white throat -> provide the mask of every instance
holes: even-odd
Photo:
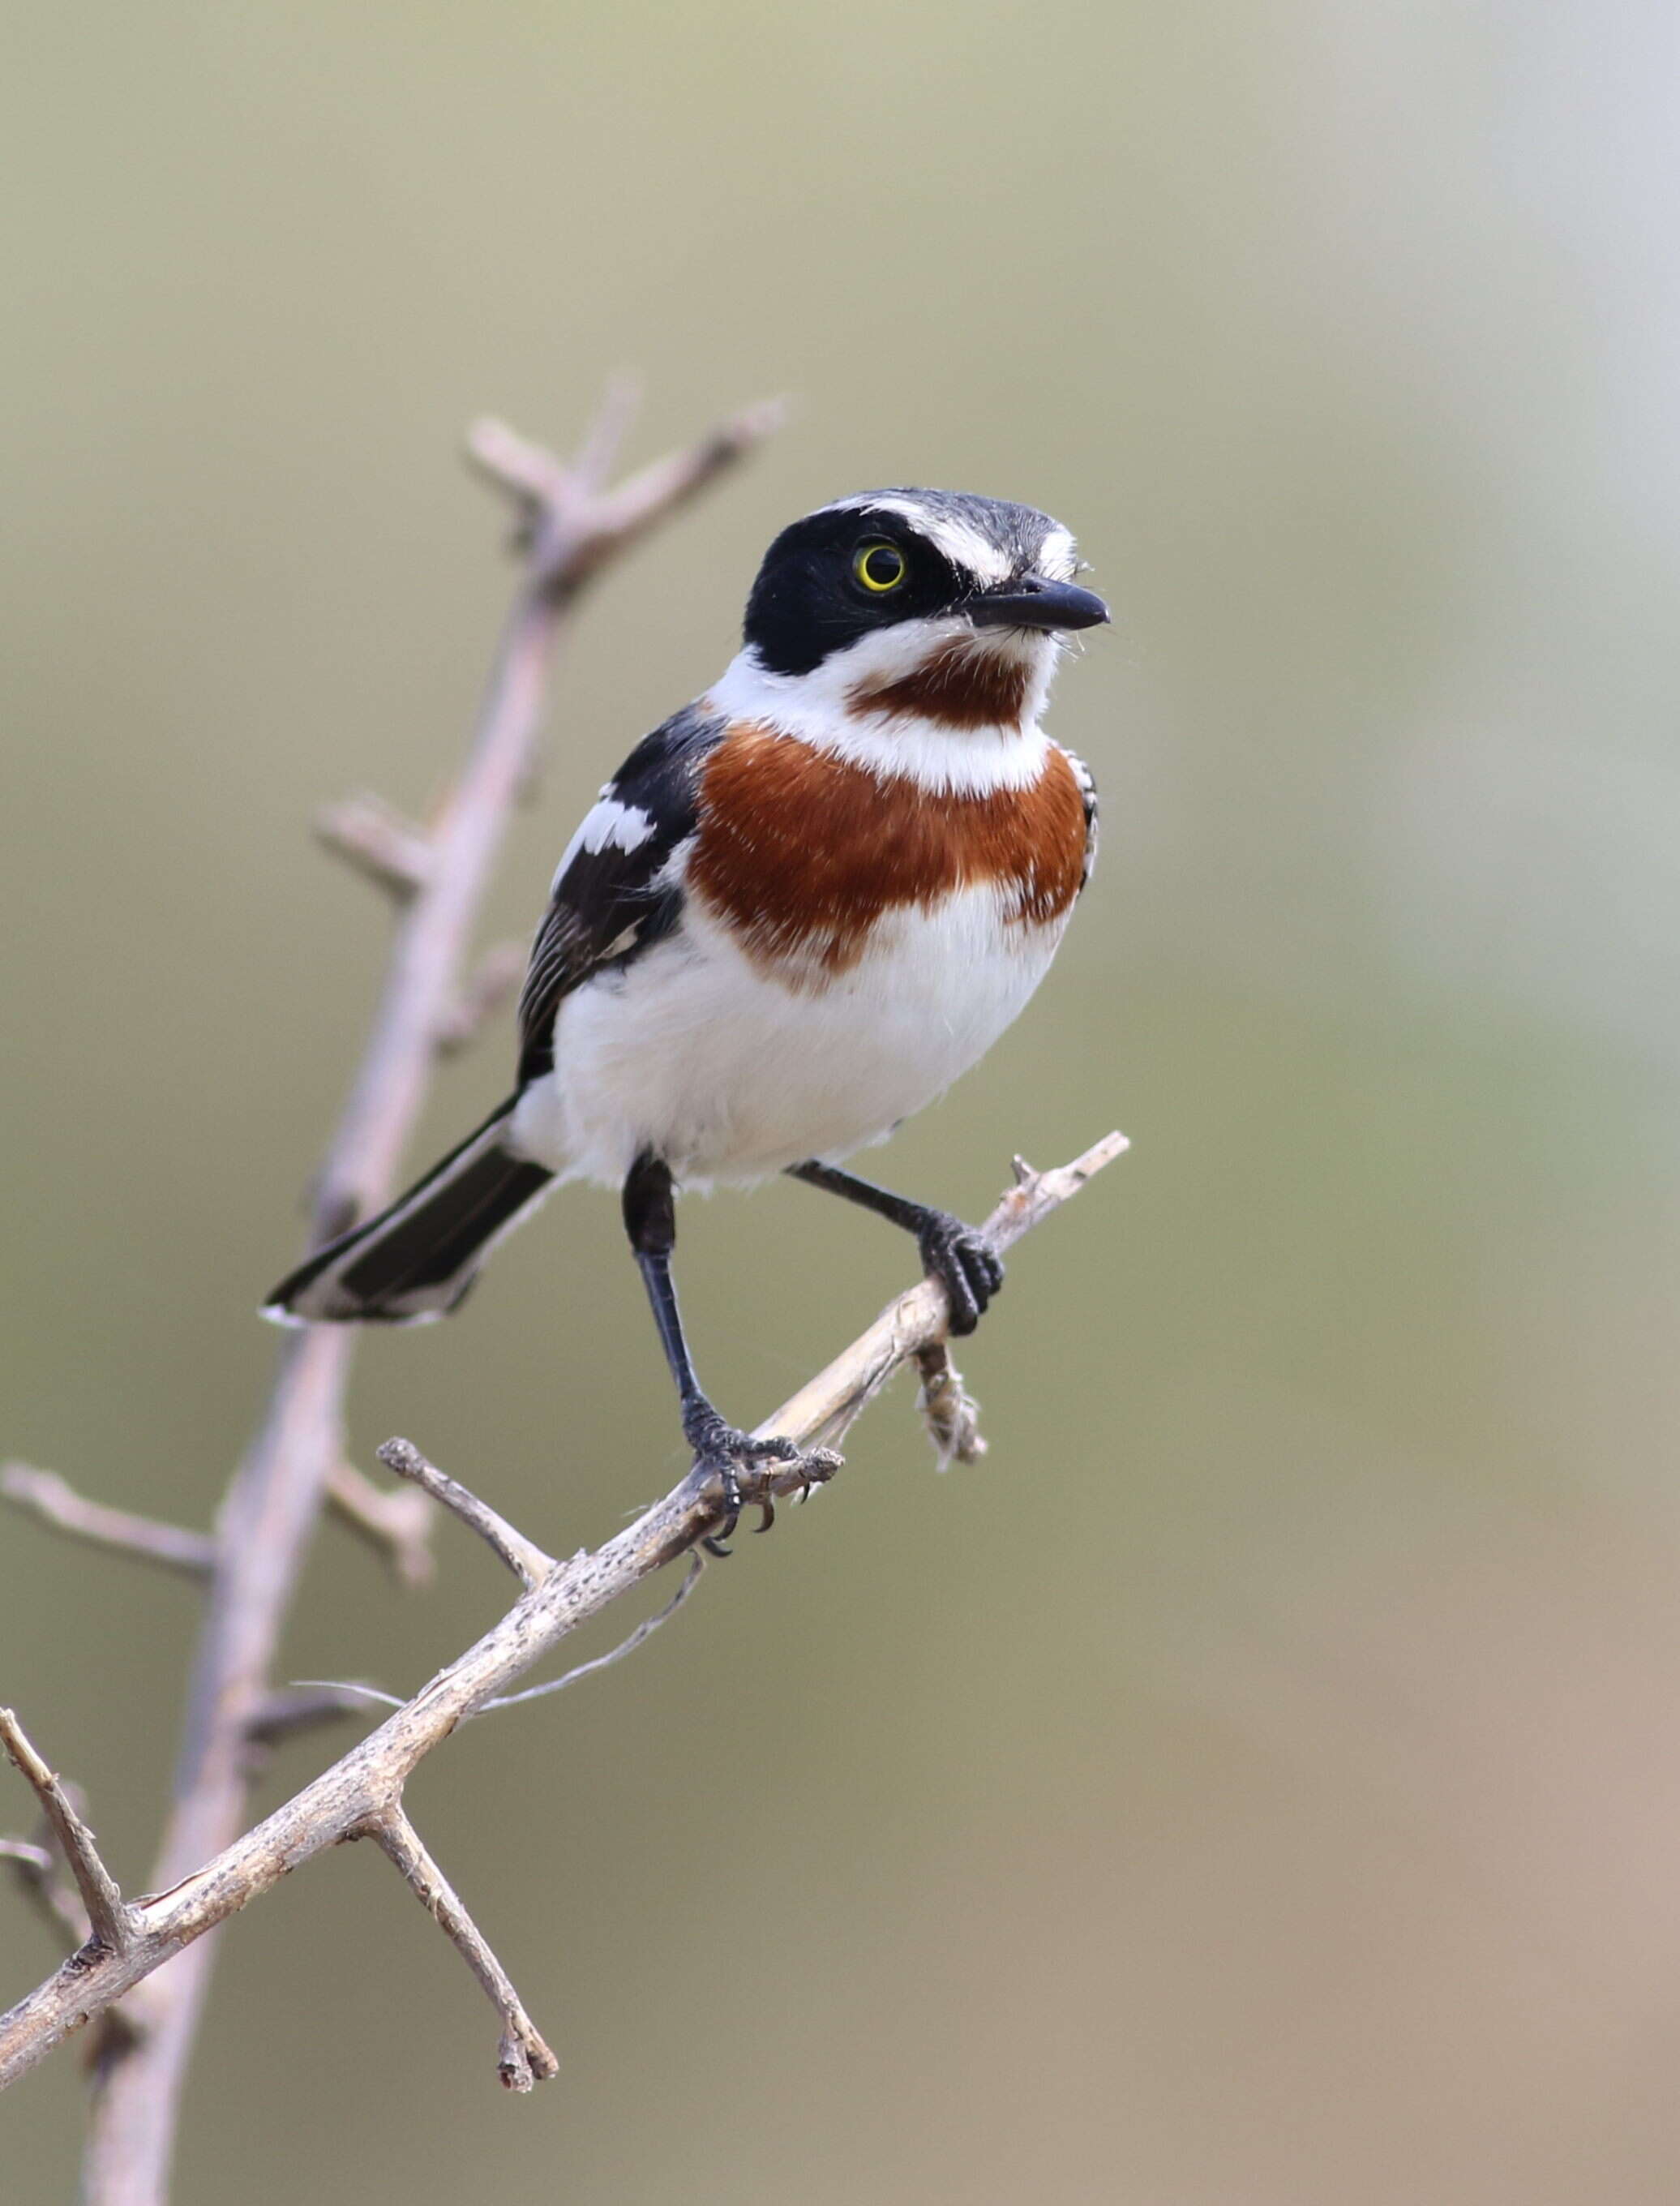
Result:
[[[932,793],[981,795],[996,789],[1032,786],[1042,772],[1049,742],[1038,724],[1055,670],[1058,647],[1049,636],[1010,630],[980,639],[967,620],[954,617],[905,622],[867,635],[805,674],[786,675],[766,668],[751,646],[739,653],[706,696],[706,706],[728,718],[764,724],[864,768],[882,778],[909,778]],[[1017,660],[1028,672],[1026,695],[1019,718],[1005,724],[955,727],[915,712],[861,706],[858,694],[886,687],[915,673],[939,647],[962,642]]]

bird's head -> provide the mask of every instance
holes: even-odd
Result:
[[[958,786],[982,769],[982,758],[1034,733],[1063,636],[1110,618],[1102,599],[1072,580],[1078,566],[1072,536],[1051,518],[1030,507],[970,494],[897,487],[844,498],[810,513],[780,533],[766,555],[747,603],[742,654],[713,695],[720,705],[880,766]]]

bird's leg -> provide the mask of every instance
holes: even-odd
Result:
[[[742,1504],[739,1473],[762,1460],[799,1461],[801,1452],[791,1440],[777,1437],[760,1440],[727,1423],[700,1386],[686,1342],[670,1267],[676,1237],[674,1186],[669,1166],[646,1151],[633,1164],[622,1191],[625,1226],[645,1284],[668,1365],[678,1392],[683,1433],[702,1471],[716,1475],[722,1487],[725,1521],[719,1532],[704,1542],[716,1553],[734,1530]]]
[[[834,1193],[880,1215],[914,1235],[926,1269],[945,1286],[950,1306],[950,1332],[959,1336],[972,1333],[1004,1279],[1002,1261],[980,1233],[947,1212],[910,1201],[836,1167],[809,1160],[789,1167],[789,1176]]]

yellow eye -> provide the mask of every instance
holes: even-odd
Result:
[[[906,560],[899,549],[890,542],[878,540],[861,546],[854,557],[853,571],[859,582],[872,593],[881,594],[897,589],[904,581],[908,571]]]

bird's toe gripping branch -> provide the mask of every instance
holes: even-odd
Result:
[[[918,1248],[926,1270],[944,1285],[950,1306],[950,1333],[958,1338],[972,1333],[1004,1282],[1004,1264],[982,1231],[968,1226],[950,1213],[934,1210],[917,1233]]]
[[[777,1493],[799,1492],[803,1499],[814,1484],[825,1482],[841,1466],[842,1458],[831,1449],[802,1452],[794,1440],[780,1435],[756,1436],[732,1427],[711,1408],[687,1421],[684,1432],[697,1457],[690,1477],[698,1488],[717,1489],[717,1526],[701,1536],[700,1544],[713,1554],[725,1555],[743,1509],[756,1505],[763,1511],[758,1531],[767,1531],[775,1521],[774,1501]]]

